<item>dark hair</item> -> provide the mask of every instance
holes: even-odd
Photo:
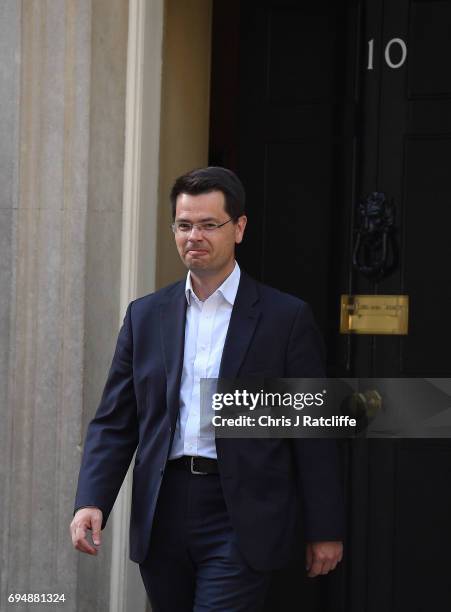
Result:
[[[195,169],[177,178],[171,190],[170,197],[172,208],[172,218],[175,219],[177,197],[182,193],[193,195],[208,193],[214,191],[219,191],[223,193],[225,198],[225,210],[230,217],[235,221],[245,213],[245,190],[239,178],[230,170],[222,167],[210,166],[210,167]]]

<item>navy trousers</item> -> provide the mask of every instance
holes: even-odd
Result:
[[[219,474],[197,475],[168,466],[164,476],[159,496],[147,558],[140,566],[141,573],[153,612],[256,612],[262,610],[270,579],[271,573],[255,571],[246,564],[239,551],[223,497]]]

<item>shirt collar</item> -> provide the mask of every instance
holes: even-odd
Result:
[[[228,303],[233,306],[236,296],[240,279],[240,269],[238,264],[235,260],[235,266],[232,272],[217,289],[215,293],[219,292]],[[200,302],[193,290],[191,282],[191,276],[188,270],[185,286],[185,293],[188,305],[190,305],[190,300],[192,294],[194,299]]]

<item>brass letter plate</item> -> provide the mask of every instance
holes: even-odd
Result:
[[[383,334],[408,335],[408,305],[409,301],[407,295],[341,295],[340,334]]]

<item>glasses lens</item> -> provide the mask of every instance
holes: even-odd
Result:
[[[176,231],[183,232],[191,232],[193,225],[187,222],[177,222],[173,225],[175,225]]]

